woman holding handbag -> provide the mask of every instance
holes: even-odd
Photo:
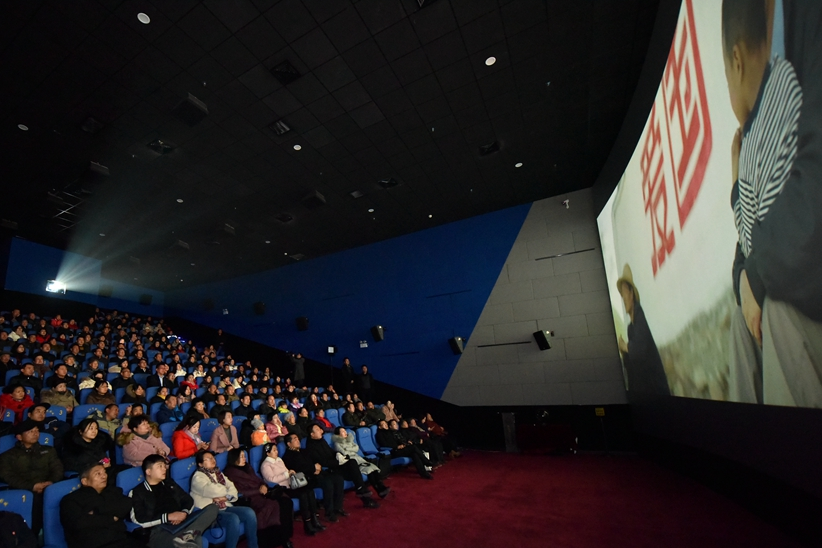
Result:
[[[293,504],[291,500],[279,485],[269,488],[265,483],[254,471],[251,465],[247,462],[245,451],[238,449],[231,449],[228,453],[228,463],[224,471],[225,476],[231,480],[257,515],[258,540],[262,546],[282,546],[286,548],[292,548],[291,539],[293,535]]]
[[[196,507],[204,508],[210,504],[216,504],[220,510],[215,523],[226,530],[226,537],[225,544],[226,548],[237,548],[240,537],[240,530],[242,524],[245,529],[247,548],[258,548],[257,533],[257,518],[253,509],[245,506],[234,506],[233,503],[237,502],[239,495],[234,483],[223,474],[217,466],[214,454],[209,451],[199,451],[194,458],[198,466],[191,479],[190,494]]]
[[[307,485],[307,480],[302,487],[291,488],[292,477],[298,477],[293,470],[288,470],[278,453],[277,444],[269,443],[264,446],[265,456],[260,466],[260,473],[269,486],[278,486],[283,487],[287,496],[293,498],[298,498],[306,535],[311,536],[326,529],[320,522],[317,516],[318,507],[313,489]]]

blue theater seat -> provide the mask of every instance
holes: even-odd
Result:
[[[55,417],[62,421],[67,421],[67,412],[65,407],[56,405],[52,405],[46,410],[45,415]]]
[[[0,506],[3,510],[15,513],[21,515],[28,526],[32,527],[33,492],[26,490],[5,490],[0,493]]]
[[[67,548],[66,542],[62,525],[60,521],[60,502],[64,496],[82,487],[79,479],[74,478],[55,483],[46,488],[44,492],[43,505],[43,528],[45,548]]]
[[[203,441],[210,442],[213,433],[219,426],[218,420],[215,418],[210,418],[208,419],[204,419],[200,421],[200,425],[199,434]]]
[[[76,426],[80,422],[84,419],[88,417],[94,410],[98,411],[103,412],[105,406],[101,404],[85,404],[79,406],[74,409],[72,417],[72,425]]]

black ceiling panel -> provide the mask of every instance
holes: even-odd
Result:
[[[65,3],[11,2],[0,19],[0,63],[10,77],[0,93],[6,114],[1,117],[0,178],[10,182],[0,203],[1,216],[19,224],[18,236],[98,257],[106,277],[162,290],[227,278],[290,264],[284,253],[303,253],[309,259],[592,184],[618,133],[640,73],[656,12],[656,0],[611,3],[531,0],[437,0],[420,9],[416,0],[142,0],[103,2],[77,0],[69,9]],[[46,199],[48,192],[77,192],[77,181],[83,181],[84,203],[70,228],[57,222],[57,206]],[[175,116],[173,109],[191,93],[208,106],[208,115],[191,127]],[[84,175],[91,160],[108,166],[111,174],[102,185]],[[300,75],[285,86],[270,71],[286,60]],[[327,200],[318,210],[307,210],[299,200],[316,188]],[[186,257],[168,257],[166,250],[176,237],[192,244]],[[220,237],[215,227],[229,220],[236,226],[237,237]],[[175,148],[160,156],[146,145],[159,138]],[[481,158],[478,146],[499,141],[500,152]],[[102,126],[92,134],[80,129],[90,116]],[[386,191],[377,182],[392,177],[401,184]],[[272,127],[280,120],[291,129],[279,136]],[[273,217],[283,211],[295,218],[285,225]],[[139,11],[152,17],[148,26],[136,20]],[[100,248],[98,232],[106,233],[106,248]],[[127,256],[142,257],[138,271]]]

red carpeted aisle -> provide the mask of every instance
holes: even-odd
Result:
[[[377,510],[366,510],[351,492],[346,495],[346,508],[351,515],[314,537],[305,537],[300,521],[296,523],[294,542],[296,548],[338,548],[342,546],[448,548],[497,546],[546,548],[585,547],[667,548],[684,547],[781,547],[798,546],[775,529],[727,499],[694,482],[637,457],[575,456],[555,457],[469,452],[435,471],[435,481],[424,481],[409,470],[394,474],[387,482],[394,490]]]

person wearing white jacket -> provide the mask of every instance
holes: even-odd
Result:
[[[198,467],[192,476],[190,493],[196,507],[202,508],[211,504],[216,504],[220,509],[217,521],[218,526],[223,527],[226,531],[225,548],[236,548],[240,537],[241,524],[245,529],[247,548],[258,548],[257,535],[257,516],[251,508],[244,506],[232,506],[239,496],[235,486],[218,468],[213,453],[209,451],[201,451],[194,456]]]

